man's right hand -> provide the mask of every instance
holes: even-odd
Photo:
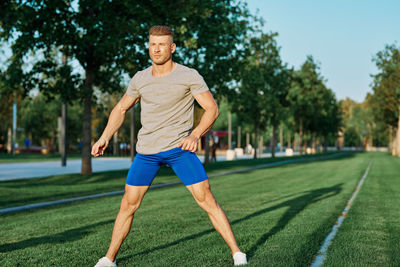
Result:
[[[108,145],[108,141],[103,138],[101,138],[93,145],[91,153],[94,157],[97,157],[103,155],[105,150]]]

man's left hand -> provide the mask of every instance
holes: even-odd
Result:
[[[182,140],[178,146],[179,148],[180,146],[182,150],[188,150],[192,152],[196,152],[198,145],[198,140],[200,139],[194,136],[190,135],[188,136]]]

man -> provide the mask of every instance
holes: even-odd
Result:
[[[111,112],[107,125],[102,135],[92,148],[92,155],[96,157],[102,155],[110,139],[123,123],[126,112],[141,99],[141,117],[142,127],[138,133],[137,154],[128,173],[125,188],[125,193],[121,202],[120,210],[115,221],[110,245],[105,257],[101,258],[95,267],[116,266],[115,258],[123,241],[129,233],[135,211],[138,209],[145,194],[162,164],[169,164],[190,192],[199,206],[207,212],[213,225],[223,238],[231,250],[235,265],[247,264],[246,255],[241,252],[236,242],[227,217],[212,195],[207,175],[200,161],[194,153],[197,149],[198,140],[209,130],[218,116],[218,108],[209,90],[202,77],[195,70],[173,62],[172,55],[177,47],[173,41],[173,33],[171,29],[165,26],[153,26],[149,32],[149,54],[153,64],[148,68],[135,74],[129,84],[127,91]],[[192,131],[194,98],[205,111],[198,126]]]

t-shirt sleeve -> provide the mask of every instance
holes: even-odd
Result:
[[[209,91],[209,89],[202,76],[195,70],[194,70],[190,84],[190,90],[193,96],[204,92]]]
[[[136,85],[136,83],[137,75],[135,74],[130,81],[127,89],[126,92],[127,95],[133,98],[137,98],[140,97],[140,94],[138,89]]]

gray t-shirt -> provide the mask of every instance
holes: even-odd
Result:
[[[177,63],[169,75],[161,77],[156,77],[152,75],[152,67],[136,73],[130,81],[126,94],[133,98],[141,97],[141,121],[142,127],[139,132],[136,150],[142,154],[154,154],[172,149],[178,146],[183,138],[188,136],[193,126],[194,96],[209,90],[202,76],[195,70]]]

